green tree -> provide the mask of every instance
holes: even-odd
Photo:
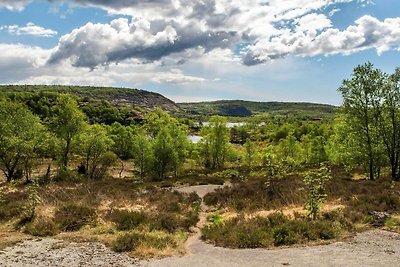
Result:
[[[332,178],[330,173],[330,169],[327,166],[323,165],[316,171],[310,171],[305,173],[303,181],[306,187],[307,193],[307,201],[305,207],[305,209],[309,212],[309,216],[314,220],[317,218],[319,211],[321,207],[325,201],[327,196],[325,186],[326,182]]]
[[[63,169],[67,169],[70,155],[73,149],[74,142],[80,133],[82,133],[86,123],[85,122],[86,118],[83,112],[79,110],[78,105],[75,99],[68,95],[60,95],[57,99],[56,105],[52,107],[53,116],[51,119],[50,124],[51,128],[57,136],[57,137],[61,139],[61,166]]]
[[[187,135],[188,133],[186,125],[182,125],[173,124],[169,126],[170,135],[174,138],[172,138],[172,143],[173,151],[174,155],[172,163],[172,167],[174,171],[175,176],[177,176],[179,168],[181,167],[186,160],[187,156],[188,156],[189,148],[190,144]]]
[[[206,157],[205,159],[206,167],[209,165],[210,168],[214,169],[223,167],[228,155],[229,151],[229,137],[229,130],[226,126],[227,122],[226,118],[219,116],[212,116],[209,121],[209,126],[203,127],[200,134],[204,137],[203,142],[203,148],[204,150],[202,154]]]
[[[382,101],[379,101],[378,105],[379,113],[379,132],[384,144],[391,167],[391,175],[393,179],[398,181],[400,178],[399,160],[400,152],[400,68],[396,68],[395,73],[388,77],[386,85],[381,88],[381,93]]]
[[[325,149],[326,141],[324,137],[322,136],[315,136],[311,141],[311,155],[310,159],[312,163],[318,166],[323,162],[327,160],[327,157]]]
[[[143,177],[147,174],[148,170],[150,170],[153,158],[152,144],[151,143],[150,139],[144,131],[139,131],[133,138],[133,158],[134,162],[139,168],[141,177]]]
[[[133,126],[124,126],[117,122],[112,124],[109,128],[110,136],[113,141],[113,151],[120,159],[124,160],[133,159],[135,151],[134,148],[134,140],[136,131]]]
[[[113,143],[112,139],[108,135],[107,131],[104,126],[97,124],[93,125],[87,126],[85,130],[81,135],[80,139],[82,155],[84,156],[85,162],[85,167],[86,175],[91,179],[101,179],[105,173],[104,169],[103,163],[104,155],[111,150]]]
[[[156,173],[159,180],[164,179],[166,174],[170,169],[172,167],[172,163],[176,160],[178,154],[174,150],[173,143],[173,139],[170,133],[168,126],[165,126],[159,130],[157,135],[154,141],[153,147],[154,163],[154,170]]]
[[[353,131],[351,126],[348,123],[349,119],[348,119],[346,114],[340,114],[333,120],[333,133],[330,137],[326,145],[326,149],[328,157],[330,162],[334,164],[342,165],[348,170],[350,170],[356,166],[362,165],[366,159],[365,155],[362,150],[359,149],[359,137],[357,136],[357,132]]]
[[[34,159],[38,157],[46,145],[46,139],[47,133],[45,127],[41,124],[40,119],[29,111],[26,106],[12,102],[0,101],[0,168],[4,173],[8,182],[21,177],[21,171],[24,170],[27,180],[29,180]]]
[[[379,136],[379,132],[376,126],[379,115],[376,108],[381,100],[380,91],[385,85],[385,75],[379,70],[374,68],[371,62],[357,67],[353,71],[352,78],[343,81],[342,86],[338,89],[341,93],[344,100],[343,104],[344,112],[349,116],[346,116],[347,122],[351,127],[351,130],[357,133],[359,149],[363,151],[367,157],[369,177],[373,181],[379,173],[381,165],[382,150],[381,149],[381,141]]]
[[[248,139],[247,140],[244,145],[245,151],[245,157],[247,165],[250,169],[252,169],[255,163],[256,157],[256,145],[252,140]]]

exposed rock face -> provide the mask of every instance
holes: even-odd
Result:
[[[66,93],[78,96],[83,103],[91,99],[103,101],[107,101],[113,104],[126,106],[131,108],[134,107],[139,107],[145,110],[153,110],[158,107],[168,112],[173,113],[180,112],[181,110],[173,101],[165,97],[160,94],[143,90],[122,88],[102,87],[79,86],[37,85],[5,85],[0,87],[0,92],[45,92]]]

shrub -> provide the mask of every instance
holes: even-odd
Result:
[[[211,241],[215,244],[220,246],[238,248],[247,248],[268,247],[272,245],[279,246],[306,242],[319,239],[323,240],[335,238],[338,234],[338,226],[340,229],[340,224],[336,224],[332,222],[322,220],[320,221],[310,221],[304,218],[292,220],[282,214],[272,214],[265,218],[259,217],[250,219],[246,219],[242,216],[227,220],[223,223],[213,224],[209,225],[202,229],[203,238]]]
[[[56,225],[51,218],[43,217],[36,217],[31,223],[27,224],[23,231],[26,233],[35,236],[45,237],[46,236],[53,236],[57,234],[58,230]]]
[[[121,235],[113,242],[112,247],[114,251],[119,252],[131,251],[135,250],[140,243],[140,242],[143,237],[143,235],[136,233],[127,233],[122,235]]]
[[[167,236],[163,237],[158,237],[141,233],[131,232],[123,234],[116,238],[112,245],[113,250],[117,252],[121,252],[134,251],[140,245],[142,245],[160,250],[164,249],[168,246],[176,247],[176,243],[171,237]]]
[[[55,213],[55,221],[59,226],[62,231],[76,231],[82,228],[84,225],[93,224],[96,218],[96,213],[94,208],[86,206],[70,204],[57,209]]]
[[[53,179],[54,181],[59,182],[63,181],[70,182],[81,182],[85,179],[84,176],[80,175],[77,173],[68,169],[60,168],[59,170]]]
[[[278,246],[285,245],[291,245],[296,243],[299,242],[299,238],[297,234],[293,231],[293,229],[290,224],[283,224],[283,225],[275,227],[273,230],[274,245]]]
[[[135,212],[123,210],[114,210],[111,215],[113,223],[114,221],[117,225],[117,229],[120,230],[132,230],[139,226],[140,224],[144,223],[146,218],[144,213],[140,212]]]

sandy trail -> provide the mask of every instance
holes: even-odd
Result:
[[[355,266],[359,267],[374,266],[396,267],[400,266],[400,235],[395,233],[388,232],[380,230],[374,230],[367,232],[361,233],[346,242],[339,242],[327,245],[269,250],[263,249],[230,249],[215,247],[211,245],[202,243],[200,251],[199,249],[196,254],[190,254],[183,257],[176,257],[143,263],[144,266],[194,266],[205,267],[216,266],[223,267],[250,266],[254,267],[259,266],[297,266],[301,267],[340,266]]]

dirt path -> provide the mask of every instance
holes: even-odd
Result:
[[[338,266],[354,266],[365,267],[369,266],[374,267],[380,266],[385,267],[396,267],[400,266],[400,235],[393,233],[380,230],[374,230],[359,234],[350,240],[345,242],[339,242],[327,245],[269,250],[263,249],[242,249],[244,250],[220,248],[208,244],[202,243],[196,252],[182,257],[174,257],[145,263],[141,263],[145,266],[190,266],[207,267],[216,266],[223,267],[250,266],[254,267],[259,266],[299,266],[303,267]]]
[[[205,225],[207,221],[207,217],[210,213],[208,211],[208,207],[204,203],[203,199],[206,194],[215,191],[215,190],[224,186],[228,186],[231,184],[226,184],[222,185],[203,185],[184,187],[175,189],[180,192],[187,193],[196,192],[202,200],[200,207],[199,220],[198,224],[196,226],[193,230],[193,234],[186,240],[185,245],[186,250],[189,255],[193,254],[197,254],[201,253],[204,249],[205,243],[201,239],[201,228]]]

